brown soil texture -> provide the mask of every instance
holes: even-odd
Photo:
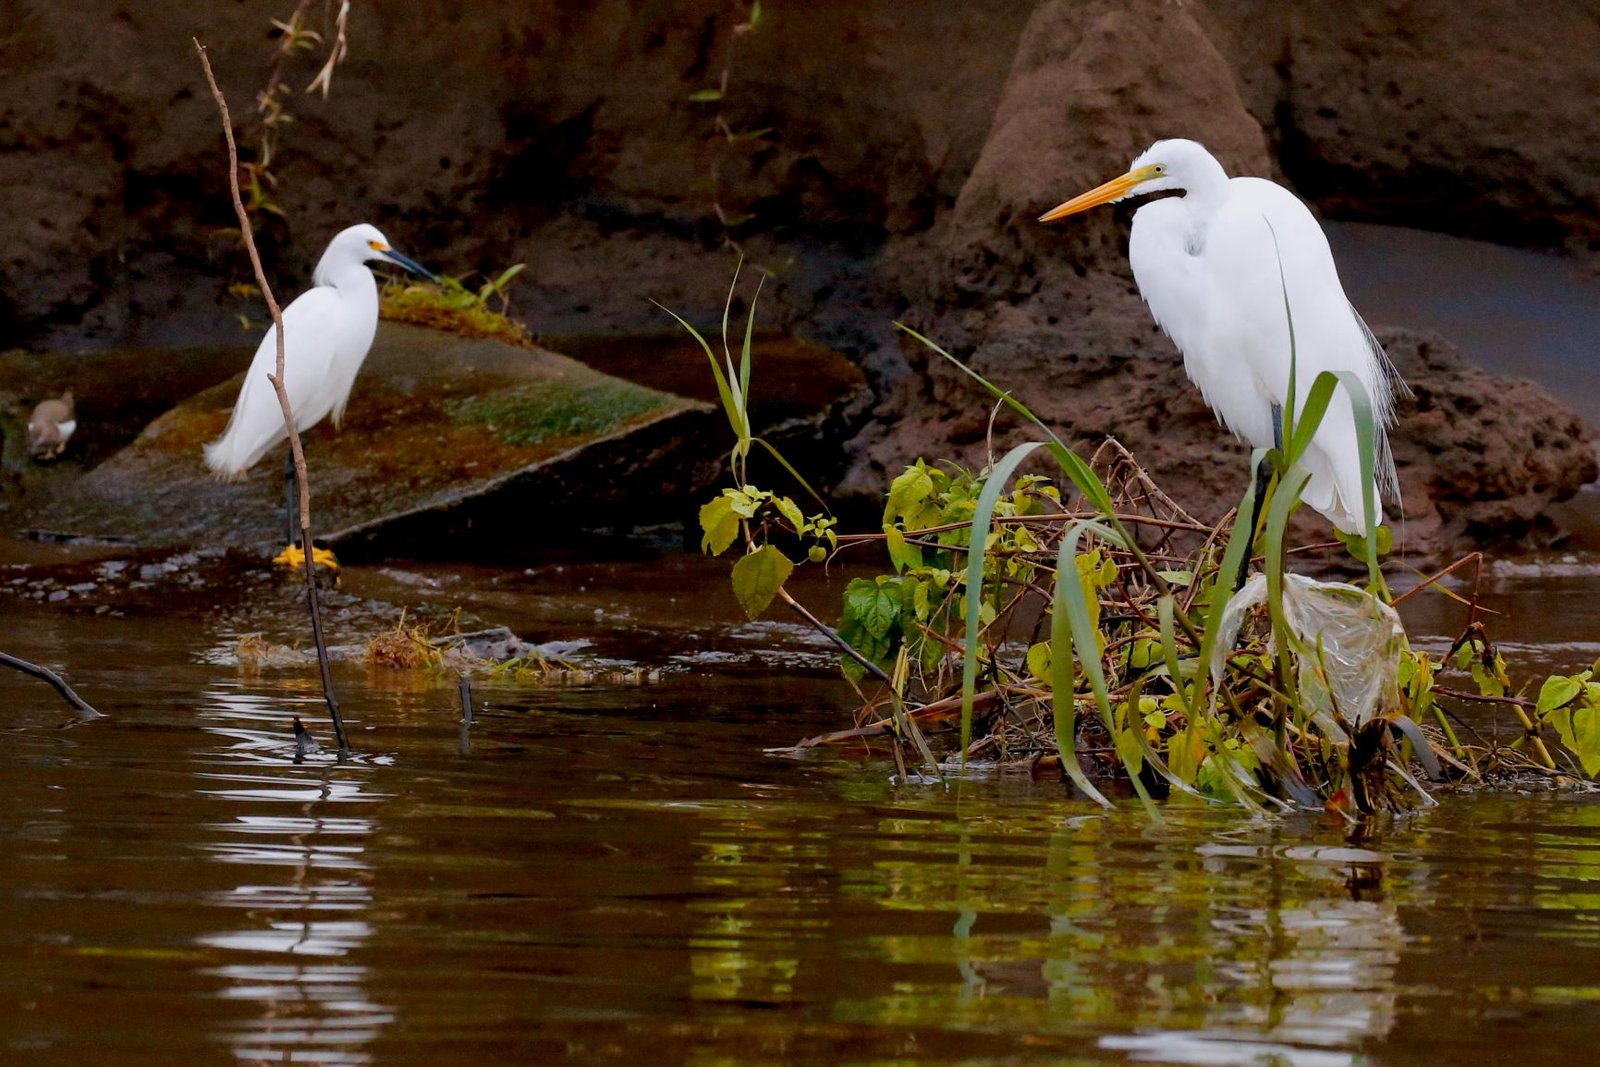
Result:
[[[1106,209],[1053,229],[1031,221],[1046,207],[1111,175],[1157,137],[1187,135],[1207,143],[1232,171],[1278,177],[1328,215],[1422,226],[1522,245],[1592,250],[1600,244],[1600,60],[1593,12],[1578,4],[1506,9],[1484,0],[1281,6],[1260,0],[1064,0],[921,5],[862,0],[767,4],[759,27],[737,34],[744,5],[693,0],[607,0],[591,5],[353,5],[349,54],[326,101],[296,92],[273,166],[282,218],[267,215],[261,239],[276,283],[292,294],[336,228],[370,219],[404,251],[456,276],[526,261],[511,307],[539,336],[657,330],[667,324],[652,298],[708,326],[718,318],[735,259],[726,238],[774,276],[762,298],[764,322],[841,351],[864,368],[874,401],[854,408],[838,494],[871,499],[897,464],[919,452],[978,463],[988,404],[896,335],[890,320],[901,317],[975,363],[1080,440],[1114,432],[1200,511],[1237,497],[1243,468],[1139,302],[1124,259],[1129,208]],[[238,313],[262,314],[226,289],[248,275],[231,237],[218,119],[201,81],[190,38],[205,40],[249,146],[252,102],[274,57],[269,20],[294,5],[89,2],[64,6],[0,0],[7,91],[0,95],[0,250],[0,347],[68,348],[236,342]],[[1545,391],[1464,368],[1443,341],[1390,336],[1417,397],[1396,436],[1406,493],[1405,544],[1421,555],[1538,529],[1542,510],[1597,474],[1583,426]],[[726,98],[697,104],[689,95],[719,84],[728,64]],[[309,57],[288,65],[297,91],[316,73]]]

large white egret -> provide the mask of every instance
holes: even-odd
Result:
[[[353,384],[375,337],[379,304],[377,286],[367,262],[381,259],[437,281],[436,277],[414,261],[394,250],[380,230],[369,224],[359,224],[341,231],[330,241],[313,274],[313,287],[294,300],[282,312],[285,340],[283,381],[299,432],[305,432],[331,414],[336,427],[340,424]],[[276,327],[271,327],[261,341],[249,367],[229,423],[222,436],[204,447],[206,464],[221,477],[236,480],[288,435],[281,409],[268,377],[276,370]]]
[[[1367,389],[1375,417],[1376,501],[1385,491],[1398,502],[1398,484],[1385,430],[1393,421],[1395,384],[1404,389],[1382,349],[1345,296],[1324,232],[1302,200],[1268,179],[1229,176],[1206,148],[1189,139],[1160,140],[1133,161],[1130,171],[1056,207],[1041,217],[1045,223],[1134,195],[1174,190],[1183,194],[1143,205],[1134,215],[1128,255],[1140,292],[1158,324],[1182,352],[1186,371],[1222,422],[1237,436],[1259,448],[1281,444],[1281,412],[1288,398],[1291,352],[1285,297],[1292,312],[1296,390],[1294,411],[1303,410],[1312,383],[1321,371],[1352,371]],[[1339,387],[1301,462],[1311,476],[1301,498],[1345,533],[1366,534],[1359,443],[1349,396]]]

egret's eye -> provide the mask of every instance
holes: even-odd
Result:
[[[1167,169],[1166,164],[1154,164],[1153,172],[1155,176],[1160,176],[1166,173]]]
[[[370,248],[375,251],[381,252],[386,251],[386,246],[377,241],[369,241],[368,243]]]

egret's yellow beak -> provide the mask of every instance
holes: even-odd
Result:
[[[1131,194],[1137,186],[1155,176],[1155,166],[1151,165],[1126,173],[1063,203],[1040,217],[1039,222],[1051,222],[1108,202],[1120,199]]]

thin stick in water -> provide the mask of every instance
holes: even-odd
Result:
[[[310,490],[304,452],[290,402],[283,383],[285,371],[285,341],[282,314],[269,285],[254,239],[252,226],[241,196],[238,173],[238,155],[228,106],[211,68],[205,47],[195,38],[194,43],[212,95],[221,113],[229,157],[230,192],[246,248],[260,288],[273,320],[276,340],[276,373],[269,376],[283,413],[299,489],[301,548],[304,558],[308,604],[324,695],[334,728],[340,755],[350,753],[338,703],[333,689],[330,664],[322,624],[312,551]]]

